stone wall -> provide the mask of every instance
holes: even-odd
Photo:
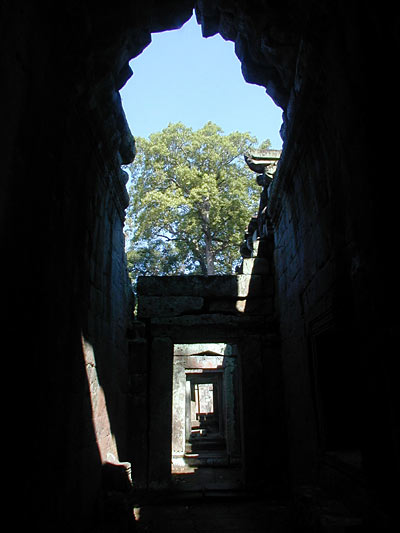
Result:
[[[274,228],[277,299],[279,306],[282,355],[293,484],[309,483],[314,470],[319,482],[352,503],[365,501],[365,475],[381,478],[373,484],[368,505],[373,507],[376,497],[391,500],[394,481],[390,465],[397,453],[390,444],[383,445],[382,435],[391,433],[390,394],[384,383],[394,364],[385,348],[392,320],[385,312],[382,299],[392,275],[390,266],[382,273],[386,236],[377,233],[378,226],[389,217],[387,199],[378,200],[382,192],[376,188],[376,176],[382,173],[374,156],[367,155],[369,119],[375,124],[376,116],[365,113],[367,75],[358,59],[370,49],[363,30],[358,33],[344,30],[356,16],[351,10],[345,14],[339,8],[335,15],[340,30],[317,12],[311,14],[298,57],[293,87],[286,112],[288,119],[284,149],[274,182],[269,191],[269,214]],[[323,357],[328,358],[328,346],[318,351],[315,347],[322,335],[330,335],[338,350],[330,370],[330,379],[335,382],[330,392],[326,390],[325,411],[335,408],[342,418],[335,431],[343,433],[342,447],[354,448],[351,435],[357,432],[358,450],[363,460],[357,464],[333,464],[329,455],[336,447],[326,439],[328,413],[322,414],[321,380],[316,367]],[[315,33],[322,23],[326,37],[318,48],[314,45]],[[382,453],[390,455],[387,464],[377,467]],[[370,390],[379,390],[380,399],[372,400]],[[351,412],[352,430],[346,419]],[[367,467],[368,474],[359,467],[361,463]],[[388,425],[385,431],[380,416]],[[374,197],[374,210],[369,208]],[[377,349],[381,355],[376,359]]]
[[[271,5],[250,5],[218,3],[199,2],[197,12],[206,36],[217,32],[235,42],[245,79],[265,86],[269,95],[284,109],[281,134],[284,140],[283,151],[273,186],[269,189],[268,212],[275,234],[276,302],[279,310],[285,397],[292,487],[310,483],[320,483],[352,504],[364,506],[363,512],[371,516],[379,508],[390,509],[397,490],[393,464],[398,464],[398,433],[394,403],[394,360],[388,347],[393,340],[395,318],[388,313],[391,290],[396,277],[393,262],[384,260],[393,238],[396,195],[390,178],[395,167],[395,139],[385,134],[383,149],[371,149],[370,132],[388,131],[389,123],[398,123],[398,113],[383,113],[368,104],[373,101],[388,102],[392,93],[391,52],[399,46],[398,39],[393,39],[397,22],[385,14],[378,22],[370,8],[360,10],[356,4],[328,3],[319,6],[291,3],[288,17]],[[327,437],[327,418],[342,436],[342,446],[357,434],[362,462],[332,461],[332,445]],[[331,360],[325,369],[336,386],[327,384],[317,365],[325,360]],[[381,72],[379,82],[372,88],[369,77],[375,67]],[[341,423],[332,415],[323,414],[322,403],[327,411],[337,411],[342,417]],[[335,357],[331,353],[333,344],[337,347]],[[371,39],[369,30],[372,26],[375,38]]]
[[[83,11],[67,6],[62,17],[56,17],[50,6],[8,2],[2,5],[1,25],[2,69],[9,74],[2,88],[1,109],[3,134],[1,146],[3,166],[2,181],[2,250],[8,259],[2,263],[7,316],[3,323],[4,329],[17,345],[10,360],[20,365],[17,410],[11,412],[8,426],[11,453],[23,461],[23,473],[15,477],[15,491],[25,503],[27,526],[40,522],[50,529],[86,529],[95,519],[104,520],[102,481],[105,463],[126,463],[127,330],[133,309],[125,264],[123,229],[124,210],[127,205],[125,181],[120,165],[133,159],[133,144],[122,113],[111,70],[104,75],[100,84],[90,90],[84,75],[90,77],[95,60],[88,57],[87,37],[90,25]]]

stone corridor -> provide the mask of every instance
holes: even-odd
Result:
[[[14,348],[2,358],[2,372],[18,391],[3,423],[5,448],[24,465],[6,486],[13,505],[6,505],[20,530],[65,533],[128,533],[136,531],[287,531],[292,533],[399,532],[400,440],[396,343],[398,327],[394,298],[399,266],[392,258],[398,236],[398,125],[400,121],[396,60],[399,54],[399,17],[392,3],[300,0],[125,0],[109,3],[70,0],[59,2],[0,1],[1,128],[2,132],[0,201],[4,337]],[[195,14],[205,39],[217,34],[234,43],[245,81],[263,86],[282,111],[282,152],[270,186],[259,157],[247,160],[261,189],[259,213],[250,221],[240,253],[245,259],[242,271],[228,277],[141,282],[137,314],[127,271],[124,232],[128,174],[121,168],[135,159],[134,131],[130,132],[119,92],[133,73],[128,63],[150,45],[153,33],[179,28]],[[233,396],[239,409],[224,412],[226,452],[245,467],[235,494],[220,470],[196,470],[164,498],[170,481],[172,451],[180,460],[187,451],[171,444],[173,363],[187,355],[188,361],[179,379],[182,408],[186,389],[201,382],[190,377],[198,356],[215,357],[215,350],[198,350],[193,344],[222,344],[238,349],[213,368],[213,385],[228,377],[218,389],[225,395],[225,407]],[[115,469],[134,484],[135,494],[122,502],[113,493]],[[183,437],[188,417],[176,416],[177,437]],[[189,354],[179,355],[181,345],[191,345]],[[148,110],[157,108],[149,93]],[[208,489],[220,487],[219,496]],[[134,506],[140,520],[133,521]]]

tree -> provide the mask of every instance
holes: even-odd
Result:
[[[247,133],[234,132],[225,136],[219,126],[209,122],[196,132],[181,123],[171,124],[160,132],[150,135],[148,139],[136,138],[137,152],[135,160],[128,168],[131,177],[129,189],[130,203],[127,214],[126,230],[130,240],[128,251],[128,267],[133,279],[138,275],[153,274],[157,275],[186,273],[210,275],[214,274],[231,273],[240,258],[239,249],[246,228],[252,215],[257,211],[260,191],[254,176],[245,163],[243,155],[255,146],[256,140]]]

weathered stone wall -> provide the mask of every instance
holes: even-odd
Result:
[[[297,60],[296,72],[286,113],[287,117],[286,141],[275,181],[269,192],[269,212],[275,232],[275,261],[282,342],[282,352],[288,427],[292,466],[291,470],[295,485],[310,481],[314,465],[329,487],[352,501],[365,493],[360,480],[365,473],[355,471],[346,478],[341,471],[324,465],[323,455],[326,450],[323,431],[318,425],[317,386],[312,349],[313,339],[323,331],[333,332],[340,351],[336,358],[336,368],[332,367],[331,380],[337,380],[330,400],[339,410],[347,379],[351,376],[351,390],[347,399],[347,409],[352,410],[353,424],[357,429],[360,449],[368,477],[377,475],[379,458],[384,453],[391,457],[378,475],[381,481],[375,481],[369,505],[385,493],[389,501],[394,484],[390,466],[397,453],[388,440],[383,446],[382,433],[392,434],[390,418],[390,393],[385,384],[393,364],[388,353],[382,354],[379,363],[373,353],[389,333],[392,321],[385,312],[382,298],[391,277],[391,266],[383,275],[381,254],[385,251],[386,236],[378,235],[377,228],[388,217],[386,196],[383,204],[379,204],[381,191],[376,186],[377,175],[381,173],[374,154],[368,154],[368,132],[377,117],[366,113],[368,73],[360,60],[370,47],[363,27],[357,32],[351,31],[349,25],[354,24],[356,15],[351,9],[345,12],[339,7],[329,13],[336,22],[332,24],[327,13],[311,12]],[[370,398],[371,387],[376,391],[380,389],[379,400]],[[325,35],[323,41],[316,36],[322,27]],[[343,419],[343,432],[351,433]],[[387,430],[383,429],[381,416],[386,420]]]
[[[3,325],[14,344],[13,365],[19,364],[18,409],[8,424],[12,454],[24,461],[23,473],[15,477],[29,524],[38,522],[51,529],[84,529],[95,519],[104,520],[101,488],[104,462],[126,461],[127,325],[132,309],[126,272],[122,227],[127,198],[120,164],[133,158],[133,149],[120,108],[111,70],[103,76],[102,85],[90,89],[82,75],[92,76],[95,61],[89,57],[88,33],[90,25],[83,10],[66,7],[64,14],[56,17],[50,6],[8,2],[2,5],[1,27],[2,69],[10,74],[2,87],[1,112],[4,135],[1,143],[3,167],[2,182],[2,248],[7,261],[3,262],[7,315]]]

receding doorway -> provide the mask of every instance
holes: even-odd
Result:
[[[178,344],[174,345],[172,427],[172,444],[171,471],[173,483],[177,488],[185,490],[229,490],[241,487],[241,433],[238,358],[236,346],[223,343],[207,343],[205,344]]]

